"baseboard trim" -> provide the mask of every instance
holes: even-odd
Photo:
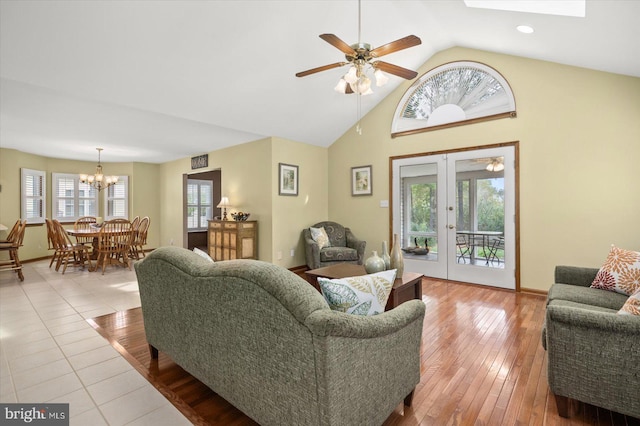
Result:
[[[529,293],[539,295],[544,295],[544,296],[548,295],[548,290],[544,290],[527,288],[522,288],[521,286],[520,292],[525,293]]]

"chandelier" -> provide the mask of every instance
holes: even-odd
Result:
[[[80,182],[85,183],[91,186],[99,191],[113,185],[117,183],[118,179],[118,176],[104,176],[100,159],[100,155],[103,148],[96,148],[98,152],[98,163],[96,169],[95,175],[80,174]]]

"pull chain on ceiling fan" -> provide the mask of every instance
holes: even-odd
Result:
[[[377,87],[383,86],[389,79],[383,72],[395,75],[409,80],[417,77],[417,72],[376,59],[382,56],[401,50],[421,44],[421,40],[415,34],[394,41],[374,49],[367,43],[361,43],[361,0],[358,0],[358,44],[349,45],[334,34],[322,34],[318,36],[344,53],[346,62],[338,62],[296,73],[296,77],[303,77],[320,72],[341,67],[345,65],[351,65],[348,71],[339,81],[334,89],[338,92],[348,94],[355,93],[359,95],[367,95],[373,93],[371,89],[371,80],[366,74],[367,69],[373,69]],[[357,131],[361,134],[359,126],[360,116],[360,97],[358,97],[358,120]]]

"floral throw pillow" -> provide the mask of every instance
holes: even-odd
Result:
[[[312,238],[318,245],[320,249],[330,246],[330,242],[327,234],[324,227],[319,228],[309,227]]]
[[[631,251],[618,248],[612,245],[610,252],[605,262],[597,274],[590,288],[595,288],[612,291],[630,296],[640,288],[640,252]]]
[[[384,312],[385,307],[396,277],[396,269],[393,269],[372,274],[338,279],[318,278],[318,282],[324,297],[332,310],[344,312],[357,315],[375,315]]]
[[[625,315],[631,315],[640,316],[640,288],[636,292],[629,297],[623,306],[618,312],[618,314]]]

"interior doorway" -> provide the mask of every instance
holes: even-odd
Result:
[[[517,195],[517,142],[488,148],[441,152],[391,158],[392,188],[392,232],[398,235],[404,249],[405,270],[422,273],[426,276],[512,289],[517,289],[517,217],[516,213]]]
[[[207,252],[207,229],[208,221],[221,214],[220,210],[216,206],[221,197],[221,170],[213,170],[209,171],[189,174],[183,174],[183,246],[191,250],[196,247]]]

